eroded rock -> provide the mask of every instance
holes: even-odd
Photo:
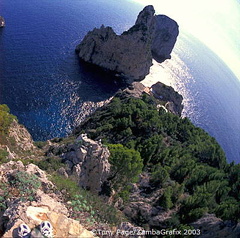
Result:
[[[175,21],[167,16],[163,15],[156,15],[154,19],[155,19],[155,26],[152,39],[152,46],[151,48],[153,57],[156,61],[160,63],[166,60],[171,58],[171,53],[174,46],[176,42],[178,34],[179,34],[178,25]]]
[[[137,19],[135,25],[128,30],[119,35],[116,34],[111,27],[106,27],[96,28],[88,33],[84,38],[80,44],[76,47],[76,51],[81,59],[84,61],[101,67],[116,74],[117,75],[130,81],[143,79],[149,72],[150,67],[152,64],[152,53],[157,61],[161,62],[170,57],[171,50],[173,49],[178,33],[178,26],[176,22],[165,16],[161,15],[155,16],[155,9],[150,5],[144,8],[139,14]]]
[[[202,218],[198,219],[195,223],[189,224],[195,228],[196,229],[200,229],[201,233],[198,237],[204,238],[221,237],[227,238],[240,237],[240,223],[236,223],[229,221],[224,221],[219,218],[218,218],[213,214],[205,214]]]
[[[106,146],[102,145],[101,141],[95,141],[88,138],[86,134],[81,134],[73,143],[66,145],[60,146],[56,145],[55,147],[50,148],[51,153],[54,153],[60,155],[68,166],[69,170],[60,172],[65,174],[66,171],[70,175],[74,175],[77,179],[79,185],[85,189],[89,190],[96,194],[101,193],[102,187],[107,180],[110,174],[110,164],[108,160],[110,153]]]

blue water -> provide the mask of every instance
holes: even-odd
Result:
[[[80,65],[77,57],[74,51],[75,47],[89,30],[96,26],[100,27],[102,23],[112,25],[117,32],[122,31],[127,29],[136,16],[138,10],[132,13],[135,5],[131,5],[133,8],[126,9],[117,1],[110,1],[106,3],[102,1],[68,1],[44,0],[40,1],[32,0],[11,0],[0,2],[0,14],[3,15],[6,21],[6,27],[0,31],[0,50],[1,54],[0,75],[0,103],[6,103],[14,114],[18,117],[20,122],[28,128],[34,139],[39,140],[47,139],[58,136],[62,136],[71,131],[72,127],[76,124],[76,116],[82,109],[82,102],[87,101],[99,101],[109,98],[119,87],[104,74],[94,73],[89,69]]]
[[[170,84],[184,96],[185,104],[183,115],[189,117],[194,124],[206,130],[211,135],[215,137],[224,150],[229,161],[233,161],[240,162],[240,109],[240,82],[233,73],[221,59],[197,39],[190,35],[185,34],[181,34],[174,50],[172,61],[162,64],[166,67],[171,70],[171,80]],[[179,65],[179,63],[184,63],[183,65]]]
[[[6,22],[6,27],[0,30],[0,103],[6,103],[14,114],[18,117],[20,122],[27,127],[35,140],[43,140],[58,136],[64,136],[79,122],[78,117],[84,106],[83,102],[90,101],[95,102],[105,100],[119,88],[119,83],[113,82],[104,72],[95,72],[90,68],[80,64],[74,51],[75,47],[89,30],[102,24],[113,26],[114,30],[119,33],[129,28],[134,22],[138,13],[143,7],[129,0],[118,1],[116,0],[104,1],[75,0],[71,1],[61,0],[30,0],[1,0],[0,5],[0,15],[4,15]],[[239,92],[239,82],[224,63],[210,50],[191,36],[183,35],[179,39],[175,49],[171,65],[166,65],[175,75],[172,82],[184,96],[185,110],[185,115],[189,116],[195,124],[207,130],[211,135],[215,137],[225,150],[229,161],[235,160],[239,162],[240,155],[239,148],[239,104],[240,97]],[[179,60],[182,64],[173,64]]]

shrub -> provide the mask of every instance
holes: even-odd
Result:
[[[41,161],[36,161],[35,163],[39,168],[48,172],[52,172],[57,170],[62,167],[65,167],[65,165],[66,164],[62,163],[62,159],[58,157],[49,157],[45,158],[40,160]]]
[[[0,164],[5,163],[8,161],[7,156],[8,156],[8,152],[5,150],[0,149]]]
[[[65,196],[66,200],[70,201],[70,210],[72,210],[71,215],[74,218],[82,221],[85,221],[87,217],[90,224],[96,221],[110,224],[111,225],[117,225],[121,223],[125,219],[123,215],[114,207],[110,205],[106,204],[106,202],[102,200],[102,198],[96,195],[79,187],[76,181],[73,180],[73,178],[65,178],[59,175],[54,174],[51,178],[52,182],[56,185],[57,189],[58,190],[62,191]]]
[[[10,181],[10,185],[15,188],[18,189],[20,196],[21,194],[21,199],[25,201],[26,200],[32,201],[35,199],[36,191],[41,185],[41,182],[39,181],[37,176],[33,174],[29,174],[25,172],[21,171],[18,171],[16,174],[12,175],[12,177]]]

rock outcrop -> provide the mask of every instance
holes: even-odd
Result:
[[[157,61],[161,62],[170,57],[171,50],[173,49],[178,33],[178,26],[176,22],[169,18],[161,15],[155,16],[155,11],[152,5],[145,7],[139,14],[137,19],[135,25],[128,30],[119,35],[116,34],[111,27],[102,27],[98,29],[96,28],[88,33],[84,38],[80,44],[76,47],[76,51],[81,59],[86,62],[102,67],[102,68],[112,72],[117,75],[130,81],[143,79],[149,72],[150,67],[152,64],[152,59],[153,55]]]
[[[18,150],[27,151],[33,150],[37,148],[36,147],[34,144],[32,137],[28,131],[24,126],[19,124],[16,120],[13,120],[9,129],[9,137],[14,139],[16,148],[18,148]]]
[[[183,109],[183,107],[182,103],[183,97],[170,86],[168,86],[160,82],[158,82],[150,87],[145,87],[142,83],[138,82],[133,82],[132,84],[125,89],[118,92],[117,95],[123,97],[132,97],[141,98],[144,92],[152,96],[159,100],[160,104],[159,103],[159,107],[162,107],[167,111],[177,115],[180,116]]]
[[[105,146],[101,144],[101,141],[96,141],[89,139],[86,134],[82,134],[72,143],[58,147],[58,145],[50,147],[48,153],[56,154],[63,158],[65,162],[68,166],[69,170],[65,172],[63,171],[58,171],[62,174],[69,175],[74,175],[77,179],[79,186],[96,194],[98,194],[102,192],[104,182],[107,182],[107,179],[110,175],[110,164],[108,160],[110,154],[109,150]]]
[[[160,63],[167,59],[170,59],[172,50],[176,42],[177,37],[179,32],[178,29],[178,24],[173,20],[167,16],[163,15],[156,15],[154,19],[155,19],[155,28],[153,33],[152,42],[152,46],[151,48],[153,57],[156,61]]]
[[[222,237],[227,238],[240,237],[240,223],[235,223],[231,221],[224,221],[219,218],[218,218],[213,214],[207,214],[195,222],[189,225],[193,226],[196,229],[200,229],[202,234],[197,237],[203,238]]]
[[[39,154],[39,149],[35,146],[32,138],[30,134],[26,128],[22,125],[21,125],[14,119],[9,128],[8,133],[8,134],[4,136],[4,138],[0,144],[0,150],[6,151],[8,160],[12,160],[18,158],[32,158],[37,154]]]
[[[0,165],[0,182],[2,185],[0,189],[0,193],[3,193],[2,189],[4,185],[11,184],[11,180],[15,173],[21,171],[25,173],[37,176],[41,183],[41,187],[36,192],[34,201],[24,200],[21,197],[17,196],[18,192],[18,188],[9,187],[8,192],[12,194],[5,202],[6,206],[6,209],[0,217],[0,234],[2,238],[17,237],[17,229],[19,225],[24,223],[28,225],[32,231],[31,233],[31,237],[42,237],[39,230],[39,226],[41,222],[46,220],[50,221],[53,226],[54,232],[54,237],[75,237],[84,238],[88,237],[90,238],[95,237],[91,232],[83,228],[79,222],[68,217],[68,210],[64,204],[60,200],[57,195],[51,192],[51,188],[55,186],[47,179],[47,174],[35,165],[31,164],[24,166],[21,161],[11,161],[8,163]]]
[[[5,21],[3,17],[1,15],[0,17],[0,28],[5,26]]]
[[[183,97],[170,86],[168,86],[160,82],[157,82],[157,83],[151,86],[151,91],[153,96],[161,101],[165,102],[165,108],[170,112],[177,115],[181,116],[181,113],[183,109],[183,107],[182,103]]]

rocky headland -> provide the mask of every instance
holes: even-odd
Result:
[[[71,135],[42,142],[34,142],[26,128],[18,123],[17,118],[10,114],[9,109],[6,105],[0,105],[0,237],[16,237],[17,227],[24,222],[32,229],[31,237],[42,237],[39,233],[39,224],[46,219],[52,223],[55,237],[77,237],[81,238],[104,237],[124,237],[132,231],[132,238],[149,237],[149,233],[144,235],[144,231],[170,231],[176,229],[182,232],[196,232],[187,235],[204,238],[213,237],[240,237],[239,216],[239,186],[240,182],[239,165],[227,164],[224,153],[216,141],[201,129],[196,127],[186,118],[181,118],[183,97],[171,87],[159,82],[147,88],[141,82],[134,82],[126,88],[119,90],[116,94],[86,117],[84,121],[74,129]],[[130,80],[140,80],[147,75],[153,58],[160,62],[169,58],[178,34],[178,24],[164,15],[155,16],[153,6],[147,6],[140,13],[134,26],[119,36],[115,34],[111,27],[96,28],[87,34],[76,50],[82,60],[94,64]],[[118,230],[123,235],[116,235]],[[161,237],[162,233],[155,236]]]
[[[80,59],[84,61],[101,67],[106,70],[113,72],[114,74],[130,81],[141,80],[147,75],[152,64],[152,58],[160,62],[170,58],[170,54],[174,46],[179,32],[177,23],[170,18],[164,15],[156,15],[153,6],[149,5],[144,8],[139,14],[135,23],[129,30],[124,32],[120,35],[116,34],[111,27],[106,27],[102,25],[100,28],[96,28],[89,32],[75,49],[78,54]]]
[[[5,21],[3,17],[1,15],[0,17],[0,28],[5,26]]]
[[[210,202],[220,207],[215,215],[212,210],[204,208],[201,216],[192,212],[198,212],[202,205],[202,196],[209,196],[201,193],[195,195],[191,193],[192,186],[197,186],[197,191],[201,191],[202,187],[218,183],[217,176],[226,176],[217,173],[217,167],[222,168],[218,172],[233,171],[228,176],[236,180],[235,167],[231,167],[220,160],[221,152],[208,135],[192,125],[187,120],[178,118],[182,109],[182,97],[171,88],[159,83],[149,88],[136,81],[127,88],[118,92],[109,103],[98,109],[81,124],[68,138],[56,138],[46,142],[35,143],[25,128],[17,122],[16,118],[10,118],[10,122],[8,129],[0,130],[0,230],[2,237],[15,236],[19,225],[26,222],[32,230],[32,237],[39,237],[39,224],[46,219],[52,223],[56,237],[108,237],[97,233],[95,236],[90,230],[98,230],[112,232],[110,237],[117,237],[116,231],[126,232],[141,231],[154,229],[158,230],[176,228],[181,229],[181,222],[187,225],[187,229],[201,230],[201,234],[196,237],[237,237],[240,233],[239,223],[234,219],[236,213],[231,213],[230,217],[223,219],[227,211],[222,216],[220,212],[225,206]],[[209,144],[218,155],[212,162],[210,155],[205,162],[198,161],[202,155],[196,153],[203,142],[205,149]],[[225,187],[215,200],[221,199],[225,191],[232,191],[233,196],[237,191],[234,187]],[[137,167],[142,169],[137,173],[138,180],[132,180]],[[197,172],[198,167],[212,172],[207,173]],[[184,208],[193,213],[193,217],[186,215]],[[205,176],[202,183],[200,178],[196,180],[195,176]],[[175,111],[166,107],[170,102]],[[3,107],[6,112],[4,118],[9,115],[7,108]],[[192,157],[183,157],[185,153],[190,153]],[[191,173],[191,165],[193,163],[195,172]],[[135,142],[135,150],[124,146],[133,146]],[[210,192],[214,193],[218,191],[211,188]],[[200,133],[195,141],[195,133]],[[176,153],[169,156],[165,153]],[[161,122],[166,124],[161,128]],[[226,186],[226,179],[222,186]],[[177,155],[176,148],[180,150]],[[134,141],[140,141],[139,145]],[[117,158],[116,162],[112,154]],[[163,159],[164,162],[156,162]],[[191,185],[196,183],[201,185]]]

